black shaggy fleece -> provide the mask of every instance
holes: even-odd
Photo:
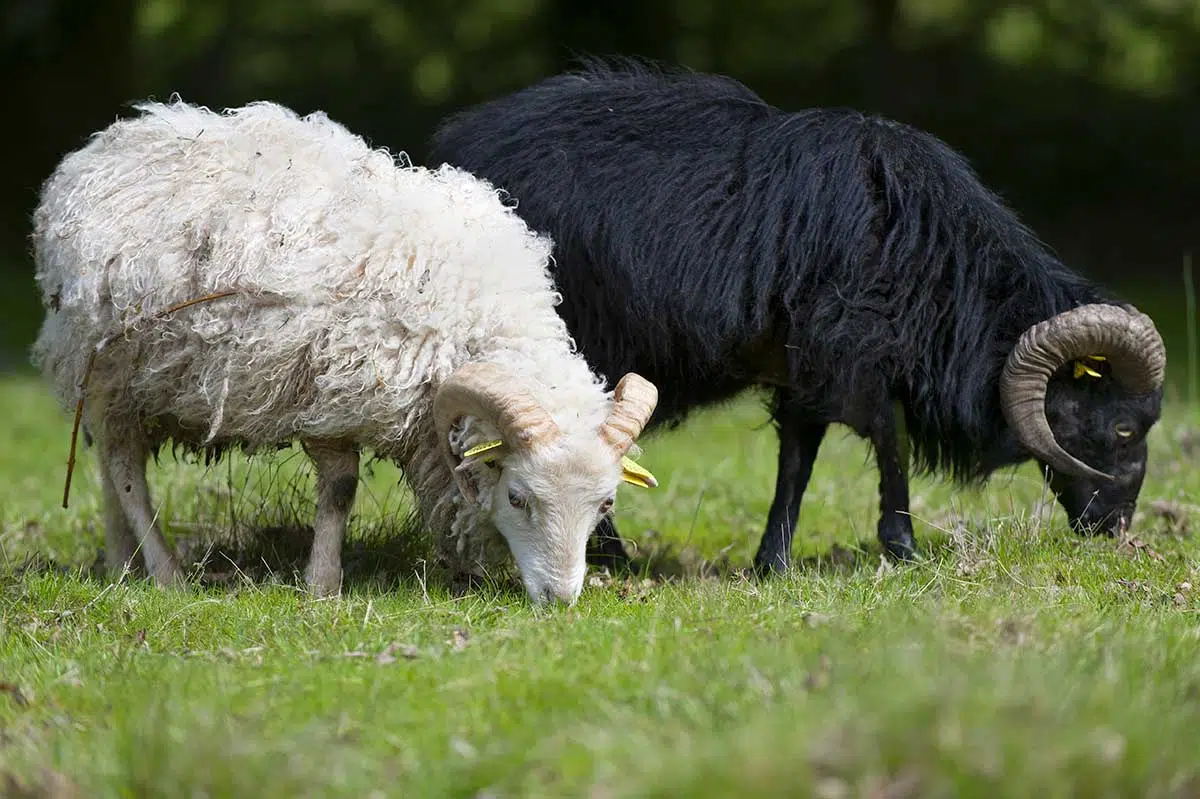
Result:
[[[474,172],[512,195],[524,220],[555,239],[555,276],[565,300],[559,309],[587,360],[611,380],[636,370],[658,385],[662,396],[652,424],[677,424],[692,409],[729,398],[750,385],[791,385],[776,401],[794,403],[813,421],[845,422],[864,434],[881,402],[901,402],[917,468],[971,482],[1024,457],[1007,434],[997,394],[1001,369],[1017,338],[1031,325],[1080,304],[1117,301],[1064,266],[977,177],[965,159],[936,137],[904,124],[850,110],[820,109],[786,112],[772,107],[736,80],[628,62],[589,61],[581,69],[452,116],[434,134],[429,163],[448,162]]]

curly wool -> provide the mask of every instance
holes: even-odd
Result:
[[[86,388],[90,425],[106,417],[138,420],[156,446],[169,439],[189,449],[277,446],[295,439],[351,441],[399,464],[444,555],[470,560],[481,557],[499,535],[471,503],[461,502],[452,475],[438,452],[431,405],[440,383],[467,361],[489,361],[531,378],[533,393],[568,436],[594,434],[610,407],[610,398],[574,347],[555,308],[559,300],[547,270],[551,242],[529,230],[487,183],[451,166],[432,171],[395,160],[319,112],[304,117],[265,101],[220,113],[178,102],[139,104],[140,116],[116,122],[66,158],[45,184],[35,220],[36,275],[48,313],[32,354],[65,405],[76,403],[89,355],[102,343]],[[177,304],[227,290],[236,294],[150,319]]]

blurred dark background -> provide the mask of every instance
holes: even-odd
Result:
[[[1197,237],[1200,214],[1200,0],[1030,0],[1016,3],[988,0],[388,0],[1,0],[0,5],[0,107],[8,131],[0,157],[0,365],[19,366],[40,319],[26,237],[38,186],[63,155],[137,99],[181,94],[185,100],[217,108],[270,98],[304,112],[321,109],[378,145],[422,159],[426,138],[440,117],[457,107],[509,92],[567,67],[578,54],[636,55],[735,76],[779,106],[846,105],[884,113],[930,130],[967,155],[984,178],[1073,266],[1116,287],[1157,317],[1174,355],[1184,350],[1183,264]]]

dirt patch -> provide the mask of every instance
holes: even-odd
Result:
[[[1117,551],[1134,559],[1139,559],[1143,557],[1147,557],[1159,563],[1165,562],[1165,558],[1145,541],[1138,536],[1129,536],[1121,538],[1117,546]]]
[[[644,577],[633,574],[621,573],[614,575],[605,568],[594,569],[588,576],[587,583],[589,587],[613,591],[624,602],[647,602],[656,589],[672,579],[667,577]]]
[[[81,799],[85,795],[67,776],[55,771],[45,769],[40,772],[37,777],[31,780],[18,777],[12,774],[0,774],[0,794],[11,799]]]
[[[1147,506],[1147,515],[1154,525],[1155,531],[1178,537],[1185,537],[1191,534],[1190,524],[1191,518],[1196,508],[1181,502],[1173,500],[1154,500]]]
[[[24,707],[29,704],[28,700],[18,685],[10,682],[0,681],[0,696],[7,696],[17,707]]]
[[[649,529],[636,538],[633,555],[628,571],[654,580],[665,581],[673,578],[690,580],[703,579],[718,579],[729,576],[736,569],[724,551],[713,558],[706,557],[695,547],[665,540],[660,531]]]
[[[1188,426],[1180,426],[1177,430],[1174,437],[1181,454],[1189,459],[1195,459],[1200,458],[1200,428]]]

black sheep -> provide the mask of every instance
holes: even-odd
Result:
[[[590,364],[607,376],[638,372],[658,385],[661,397],[651,425],[679,424],[692,409],[729,399],[750,386],[770,387],[780,443],[776,492],[755,564],[760,571],[787,567],[798,508],[828,424],[843,422],[872,443],[880,474],[879,538],[889,554],[902,558],[913,554],[905,439],[918,470],[947,473],[961,483],[980,482],[998,468],[1036,457],[1075,529],[1110,532],[1128,527],[1145,472],[1147,431],[1159,418],[1166,351],[1151,320],[1063,265],[977,177],[964,158],[934,136],[897,122],[845,109],[778,110],[732,78],[593,61],[578,72],[558,76],[448,118],[434,136],[430,160],[464,167],[509,192],[528,224],[553,236],[562,315]],[[624,558],[621,542],[610,522],[598,532],[608,558]]]

